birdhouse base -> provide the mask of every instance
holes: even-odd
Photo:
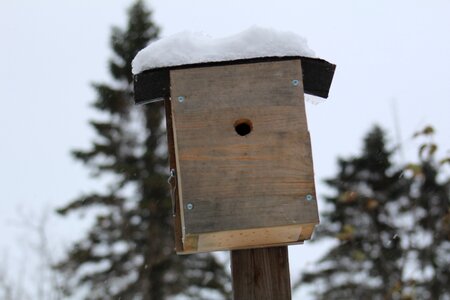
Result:
[[[310,239],[314,228],[316,224],[305,224],[303,225],[292,225],[267,228],[260,228],[207,233],[196,235],[189,235],[184,238],[183,245],[183,249],[177,254],[189,254],[193,253],[226,250],[230,250],[273,247],[277,246],[288,245],[302,244],[305,240]]]

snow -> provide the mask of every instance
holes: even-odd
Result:
[[[294,56],[315,57],[314,52],[308,47],[306,39],[294,33],[254,26],[244,31],[229,37],[215,39],[201,33],[183,32],[158,40],[150,44],[139,52],[134,59],[132,63],[132,71],[134,75],[150,69],[199,63],[229,61],[244,59],[266,57],[275,57]]]

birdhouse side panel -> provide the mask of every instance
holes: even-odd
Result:
[[[180,209],[180,204],[178,196],[179,195],[177,187],[176,176],[176,171],[174,176],[176,177],[169,179],[171,199],[172,203],[173,224],[174,228],[174,240],[175,248],[177,252],[183,252],[183,241],[181,219],[181,214],[179,213]],[[171,173],[177,169],[175,151],[175,146],[173,126],[171,102],[168,96],[167,98],[164,99],[165,113],[166,126],[167,134],[167,144],[169,160],[170,170]]]

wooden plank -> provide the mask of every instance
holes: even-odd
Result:
[[[172,115],[171,102],[168,97],[164,101],[165,111],[166,117],[167,143],[168,150],[169,156],[169,160],[170,170],[177,170],[175,153],[174,138],[173,132]],[[181,217],[179,211],[180,211],[179,196],[178,189],[176,189],[174,195],[173,203],[172,203],[175,214],[173,217],[174,226],[175,242],[175,249],[178,253],[183,251],[182,235],[181,226]]]
[[[289,270],[288,253],[287,246],[280,247],[244,250],[236,250],[231,252],[231,260],[233,291],[233,300],[291,300],[291,290]]]
[[[310,239],[316,224],[312,224],[292,225],[251,229],[229,231],[205,233],[198,235],[189,235],[184,238],[183,250],[176,252],[181,255],[204,252],[261,248],[303,244],[305,240]]]
[[[181,168],[179,162],[179,151],[177,133],[177,128],[175,124],[174,115],[173,105],[174,101],[171,102],[172,114],[172,132],[173,136],[175,157],[176,163],[177,185],[177,193],[179,205],[176,213],[178,218],[180,219],[180,229],[182,238],[183,248],[185,250],[187,244],[189,249],[193,249],[195,243],[195,248],[197,243],[196,241],[198,239],[196,237],[193,243],[191,237],[191,242],[185,241],[186,236],[185,219],[185,212],[184,214],[185,206],[185,202],[183,202],[183,178],[181,174]]]
[[[235,249],[244,248],[251,248],[263,245],[266,247],[272,244],[293,243],[299,241],[300,236],[302,229],[302,225],[294,224],[296,225],[292,225],[273,227],[239,230],[225,231],[214,233],[210,233],[199,235],[197,250],[206,252],[212,249],[217,250]]]
[[[172,105],[179,184],[181,193],[183,235],[198,235],[209,232],[249,229],[301,224],[318,223],[318,217],[315,193],[311,149],[305,114],[300,60],[296,60],[176,70],[171,72],[171,83]],[[251,133],[245,136],[237,135],[233,124],[240,119],[250,119],[253,125]],[[312,194],[314,201],[305,200],[308,194]],[[176,100],[179,95],[185,98],[181,103]],[[299,85],[293,85],[291,80],[299,80]],[[185,209],[188,203],[194,207],[190,210]]]
[[[301,57],[290,56],[292,57],[270,57],[246,59],[231,61],[194,64],[148,70],[134,76],[135,103],[140,104],[145,103],[153,99],[164,98],[170,96],[170,83],[169,76],[170,70],[175,70],[191,68],[206,67],[229,65],[248,64],[273,61],[272,62],[296,59],[301,59],[301,63],[303,72],[304,84],[304,93],[326,98],[328,97],[329,91],[334,74],[336,66],[324,60],[315,58]]]

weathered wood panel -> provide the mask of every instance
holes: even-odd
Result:
[[[176,163],[175,150],[175,146],[173,132],[172,115],[171,102],[168,96],[164,101],[165,111],[166,117],[167,143],[169,158],[169,162],[170,170],[177,170]],[[175,242],[175,249],[178,253],[183,251],[182,235],[181,226],[181,217],[179,212],[180,208],[178,188],[173,191],[171,189],[172,203],[172,209],[175,214],[173,217],[174,226]],[[176,184],[176,176],[174,182]],[[169,187],[172,189],[172,186]],[[174,175],[177,176],[177,174]]]
[[[301,224],[316,224],[318,220],[310,142],[304,107],[301,64],[299,58],[295,60],[174,70],[170,74],[173,123],[181,208],[181,220],[184,236],[210,232],[227,231]],[[234,125],[240,119],[250,120],[253,128],[249,135],[241,136],[236,133]],[[305,200],[308,193],[314,197],[312,201]],[[181,103],[178,97],[183,97]]]
[[[288,250],[286,246],[284,247],[280,247],[256,249],[244,250],[236,250],[231,252],[231,259],[233,286],[233,300],[291,300],[291,292],[288,257]]]

